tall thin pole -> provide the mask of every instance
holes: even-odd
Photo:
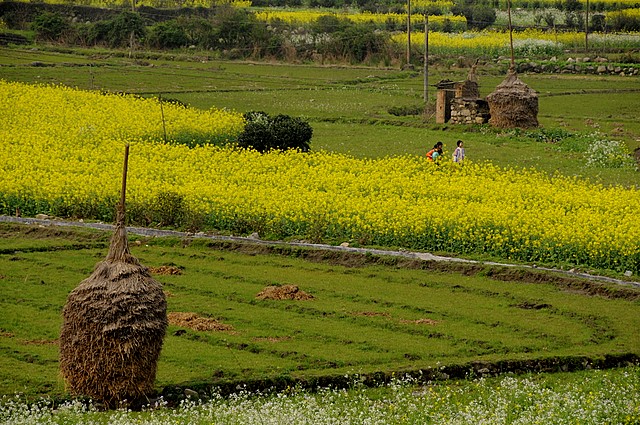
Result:
[[[429,30],[428,17],[428,13],[425,13],[425,23],[424,28],[425,36],[424,45],[425,43],[424,58],[424,102],[427,103],[428,101],[428,62],[429,54],[428,50]]]
[[[408,66],[411,62],[410,63],[411,50],[411,0],[407,0],[407,44],[406,61]]]
[[[168,142],[167,137],[166,126],[166,122],[164,113],[162,97],[161,92],[159,95],[159,100],[161,112],[162,121],[164,137],[164,142],[166,143]]]
[[[135,32],[133,29],[130,34],[130,48],[129,57],[131,58],[133,55],[134,44],[135,38]],[[132,13],[135,13],[135,0],[132,0],[131,3],[132,9]]]
[[[510,68],[515,70],[515,61],[513,45],[513,35],[511,15],[511,0],[507,0],[508,16],[509,33],[510,39],[510,43],[511,63]]]
[[[589,22],[589,0],[586,0],[586,4],[585,23],[585,52],[587,52],[589,47],[588,46],[588,42]]]
[[[125,146],[125,150],[123,170],[122,185],[121,192],[120,207],[124,215],[125,208],[126,192],[128,165],[129,150],[130,145],[127,143]]]

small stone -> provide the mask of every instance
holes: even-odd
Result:
[[[633,272],[628,270],[624,272],[624,276],[629,277],[631,277],[633,274]]]
[[[254,239],[259,239],[259,233],[255,232],[253,232],[249,237],[249,238]]]
[[[347,242],[344,242],[339,245],[342,247],[348,247],[351,245]]]
[[[184,390],[184,394],[187,398],[194,399],[199,399],[200,397],[198,392],[187,388],[187,389]]]
[[[51,218],[49,215],[45,214],[37,214],[35,218],[41,220],[47,220]]]

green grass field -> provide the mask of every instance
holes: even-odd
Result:
[[[475,265],[451,265],[347,253],[210,241],[155,238],[132,243],[132,251],[162,282],[168,298],[168,312],[193,313],[231,327],[227,330],[197,331],[184,324],[171,324],[162,352],[157,377],[157,387],[226,385],[248,384],[257,388],[301,382],[325,382],[355,374],[366,375],[424,371],[446,367],[448,375],[464,375],[486,366],[495,371],[582,368],[585,362],[603,362],[602,367],[626,363],[640,357],[640,288],[584,281],[559,275]],[[69,292],[91,273],[93,266],[105,256],[108,232],[49,228],[15,224],[1,224],[0,256],[2,317],[0,321],[0,394],[64,395],[58,368],[57,340],[61,325],[61,310]],[[258,300],[257,295],[268,286],[294,285],[314,298],[307,300]],[[161,266],[170,267],[180,274],[162,274]]]

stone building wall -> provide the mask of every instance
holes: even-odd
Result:
[[[480,124],[487,123],[490,117],[489,106],[485,100],[479,99],[474,99],[454,98],[451,102],[451,115],[449,123],[454,124]]]

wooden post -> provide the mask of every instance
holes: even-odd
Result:
[[[126,200],[126,189],[127,181],[128,163],[129,149],[130,145],[127,143],[125,146],[125,151],[124,160],[122,181],[121,194],[120,202],[117,210],[116,225],[124,228],[125,222],[125,216],[126,208],[125,204]]]
[[[121,198],[120,203],[124,211],[124,209],[126,198],[126,188],[127,182],[128,164],[128,160],[130,145],[127,143],[125,146],[125,150],[123,170],[122,184],[121,193]]]

